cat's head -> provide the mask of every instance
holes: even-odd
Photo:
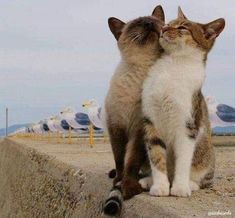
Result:
[[[187,55],[187,51],[191,52],[195,49],[201,51],[205,56],[209,52],[213,45],[216,39],[223,30],[225,25],[225,21],[222,17],[218,19],[206,24],[202,24],[190,21],[186,17],[179,6],[178,13],[178,18],[172,21],[168,24],[163,27],[161,32],[160,43],[164,50],[168,53],[178,53],[183,52]]]
[[[141,17],[126,23],[118,19],[113,17],[109,18],[108,23],[110,29],[117,41],[121,54],[125,60],[128,60],[132,62],[136,62],[142,60],[146,57],[146,59],[151,59],[150,55],[154,57],[159,53],[160,48],[159,47],[159,40],[161,29],[164,25],[165,18],[163,10],[161,6],[157,6],[154,10],[151,16]]]

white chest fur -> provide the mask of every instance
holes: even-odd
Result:
[[[143,105],[143,112],[145,116],[149,117],[156,127],[157,125],[162,136],[169,139],[169,135],[173,136],[172,132],[176,129],[180,129],[180,125],[185,127],[186,120],[190,118],[192,107],[192,96],[196,91],[201,89],[205,77],[204,70],[204,65],[201,57],[174,56],[166,55],[157,61],[150,71],[148,77],[145,81],[143,87],[142,99]]]

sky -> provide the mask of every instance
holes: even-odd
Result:
[[[95,98],[101,105],[106,95],[110,79],[120,59],[119,53],[116,42],[107,25],[107,19],[112,16],[116,17],[126,22],[140,16],[150,15],[156,5],[161,4],[164,9],[167,22],[177,17],[177,6],[181,6],[186,16],[191,20],[203,23],[209,22],[220,17],[225,18],[226,22],[225,30],[221,34],[209,56],[206,71],[207,76],[204,88],[205,95],[214,95],[219,102],[228,104],[235,107],[235,15],[234,11],[235,5],[234,0],[223,1],[219,0],[207,1],[189,0],[170,1],[164,0],[160,1],[150,0],[82,0],[0,0],[0,128],[5,126],[5,107],[9,108],[10,124],[36,122],[60,111],[63,107],[70,106],[82,111],[81,105],[84,100]]]

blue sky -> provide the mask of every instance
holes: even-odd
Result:
[[[89,0],[85,1],[77,0],[39,0],[0,0],[0,127],[4,127],[4,110],[7,105],[10,111],[10,124],[36,121],[57,112],[65,106],[72,106],[80,110],[82,101],[95,97],[101,104],[107,91],[110,79],[120,59],[115,39],[110,32],[107,23],[108,17],[114,16],[126,21],[140,16],[149,15],[157,4],[161,4],[164,8],[167,22],[176,17],[178,4],[180,5],[189,19],[203,23],[211,21],[220,17],[224,17],[226,21],[226,28],[217,41],[209,57],[207,68],[207,77],[204,89],[205,94],[214,95],[218,101],[235,106],[235,15],[234,11],[235,5],[234,0],[223,1],[219,0],[209,1],[183,0],[179,1],[131,0]]]

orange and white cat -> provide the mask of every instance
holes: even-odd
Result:
[[[151,69],[148,77],[145,81],[143,86],[142,101],[142,107],[145,118],[145,138],[152,171],[152,178],[147,178],[140,180],[141,185],[146,188],[152,180],[152,185],[150,189],[150,194],[157,196],[165,196],[170,195],[186,197],[191,195],[191,191],[210,185],[212,182],[214,174],[214,164],[215,160],[213,146],[210,140],[211,134],[206,103],[201,91],[205,78],[205,68],[207,56],[215,41],[224,28],[226,22],[221,18],[206,24],[202,24],[190,21],[185,16],[179,7],[178,18],[172,21],[167,25],[163,27],[159,41],[165,53],[156,62]]]

